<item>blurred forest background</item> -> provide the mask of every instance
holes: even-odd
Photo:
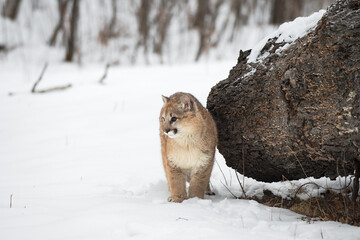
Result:
[[[88,62],[104,62],[109,64],[168,63],[173,63],[207,60],[237,59],[239,49],[246,49],[250,48],[265,36],[274,30],[280,24],[300,16],[306,16],[330,5],[335,0],[22,0],[0,0],[1,13],[0,22],[0,59],[26,58],[30,61],[35,59],[75,62],[79,63]]]

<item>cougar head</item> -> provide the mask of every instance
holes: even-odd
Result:
[[[160,127],[162,132],[171,138],[175,138],[181,136],[187,129],[187,122],[194,116],[195,112],[195,105],[190,96],[184,93],[177,93],[169,97],[162,96],[164,104],[162,108],[159,121],[160,121]]]

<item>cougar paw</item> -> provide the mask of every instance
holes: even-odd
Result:
[[[184,200],[186,199],[182,197],[171,196],[168,198],[168,202],[173,202],[180,203]]]

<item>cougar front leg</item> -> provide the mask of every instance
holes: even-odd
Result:
[[[187,198],[185,179],[185,176],[180,169],[172,167],[173,166],[168,166],[168,178],[171,195],[168,199],[169,202],[181,202]]]
[[[210,177],[212,168],[210,167],[209,169],[205,169],[205,171],[202,171],[194,173],[191,178],[189,189],[189,198],[197,197],[203,199],[205,193],[207,189],[208,191]]]

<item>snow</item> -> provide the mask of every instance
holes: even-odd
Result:
[[[29,62],[0,61],[0,239],[47,239],[197,239],[343,239],[360,239],[360,228],[334,222],[308,222],[301,220],[302,216],[288,210],[264,206],[252,200],[234,199],[224,185],[239,197],[242,193],[234,172],[226,166],[223,157],[218,152],[211,181],[217,196],[208,196],[204,199],[189,199],[180,204],[166,202],[169,194],[162,165],[158,132],[158,117],[162,103],[161,94],[167,96],[177,91],[191,92],[205,105],[210,88],[220,80],[226,77],[234,62],[221,62],[193,64],[154,66],[119,66],[110,68],[104,86],[98,83],[105,67],[98,64],[78,66],[51,62],[39,86],[40,89],[71,83],[73,87],[68,90],[43,94],[31,94],[30,90],[44,65],[37,61]],[[247,194],[261,196],[263,189],[268,189],[285,197],[290,196],[299,185],[312,180],[320,185],[334,187],[342,186],[350,179],[340,178],[333,182],[328,179],[304,179],[292,182],[264,183],[239,175]],[[309,193],[315,195],[324,190],[310,184],[306,187]],[[9,202],[12,194],[12,209]]]
[[[287,43],[280,49],[276,52],[278,53],[287,48],[292,44],[295,40],[304,36],[311,31],[316,27],[318,22],[326,11],[324,10],[320,10],[307,17],[299,17],[294,20],[295,21],[283,23],[278,29],[267,36],[260,41],[252,50],[248,58],[248,63],[259,61],[267,57],[268,51],[265,55],[260,56],[261,51],[264,47],[268,40],[277,37],[276,43],[283,43],[281,42]]]

